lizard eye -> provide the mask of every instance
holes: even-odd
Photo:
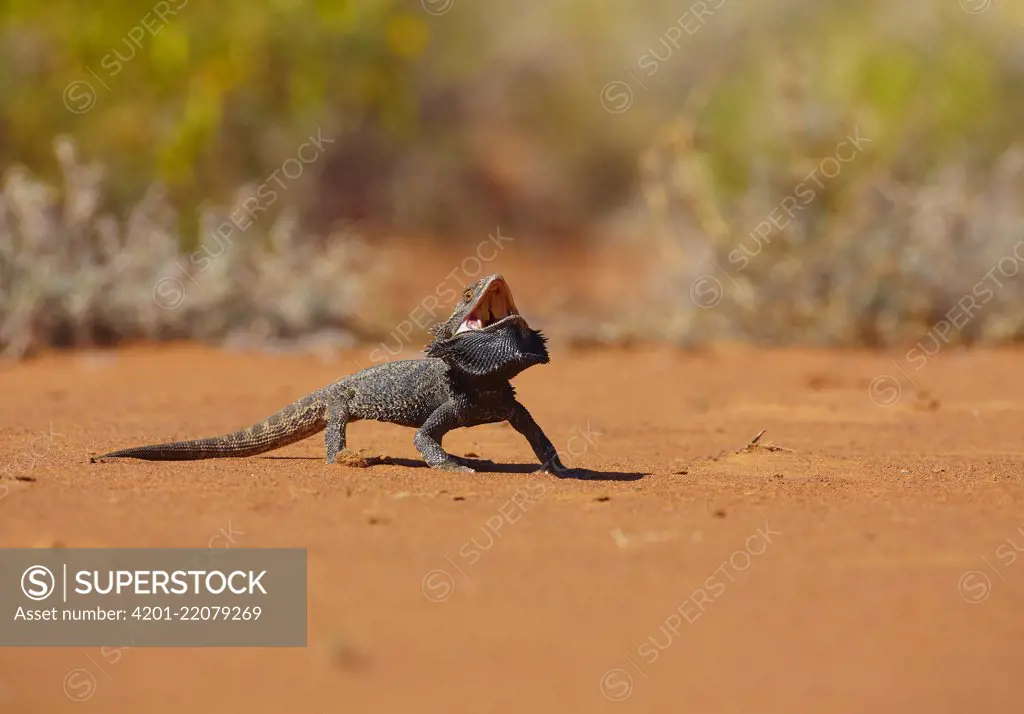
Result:
[[[468,289],[464,291],[462,298],[463,298],[463,302],[467,302],[471,299],[472,295],[472,291]]]

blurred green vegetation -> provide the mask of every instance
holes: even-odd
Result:
[[[716,41],[732,40],[732,49],[716,52],[695,83],[697,89],[649,145],[641,163],[646,204],[667,258],[660,305],[689,286],[722,288],[705,296],[714,306],[676,298],[670,333],[685,341],[730,337],[770,341],[876,345],[914,342],[947,316],[1003,258],[1013,265],[1024,241],[1024,6],[965,0],[962,4],[914,0],[897,5],[870,1],[811,5],[795,0],[748,12],[731,36],[726,28]],[[980,313],[946,338],[951,343],[1024,339],[1024,280],[1007,279]],[[847,164],[834,162],[838,146],[852,136],[866,137],[865,149]],[[807,194],[813,188],[813,198],[791,215],[780,210],[781,201]],[[781,216],[766,235],[754,234],[772,215]],[[839,169],[827,178],[824,160]]]
[[[6,164],[18,161],[50,179],[58,175],[50,147],[55,134],[74,135],[85,156],[109,166],[108,200],[121,209],[138,199],[152,181],[164,182],[178,205],[191,206],[205,199],[225,199],[243,182],[261,178],[294,152],[300,140],[322,126],[326,136],[336,136],[341,123],[371,122],[399,132],[413,122],[410,66],[429,40],[424,14],[398,11],[394,0],[362,0],[355,2],[272,0],[260,4],[231,0],[210,4],[186,0],[102,0],[86,4],[65,0],[48,3],[10,0],[0,29],[3,51],[0,159]],[[90,106],[90,92],[95,92],[95,106]]]
[[[0,169],[19,164],[60,192],[64,176],[53,154],[54,137],[73,137],[80,160],[106,168],[97,213],[125,219],[154,183],[162,185],[175,212],[181,250],[203,244],[202,214],[211,207],[237,205],[240,190],[264,180],[317,131],[334,142],[272,213],[294,209],[309,234],[330,234],[340,223],[365,235],[394,230],[453,238],[498,226],[524,239],[586,241],[631,236],[647,251],[665,250],[665,288],[687,312],[686,285],[713,260],[722,260],[845,137],[856,131],[872,140],[868,150],[826,186],[741,281],[732,302],[748,311],[804,278],[787,260],[818,267],[800,314],[777,322],[782,332],[808,325],[807,311],[829,311],[833,299],[861,307],[845,326],[822,333],[848,341],[897,332],[853,323],[879,316],[906,326],[939,309],[943,300],[920,297],[961,288],[942,277],[905,284],[907,255],[945,276],[930,256],[944,253],[957,262],[984,240],[1001,250],[1024,218],[1014,181],[993,178],[994,169],[1019,145],[1024,124],[1024,5],[1003,0],[777,0],[755,6],[731,0],[692,3],[651,0],[642,7],[608,0],[556,0],[511,4],[497,0],[269,0],[265,3],[132,0],[92,2],[5,0],[0,31]],[[956,186],[961,200],[917,238],[900,231],[915,202]],[[900,267],[858,295],[823,292],[821,286],[849,283],[838,260],[865,270],[883,258]],[[740,325],[749,317],[723,309],[700,317]],[[888,236],[882,243],[865,242],[855,228]],[[874,245],[871,260],[849,257],[864,245]],[[683,331],[697,329],[689,316],[677,320]],[[883,192],[885,209],[871,208]],[[998,227],[984,222],[1005,213]]]
[[[652,1],[641,10],[605,0],[561,0],[518,7],[490,0],[451,3],[384,0],[273,0],[257,5],[237,0],[206,4],[191,0],[100,0],[93,2],[9,0],[0,24],[0,163],[22,163],[46,178],[58,176],[50,149],[55,134],[73,135],[86,158],[108,165],[107,200],[123,210],[154,180],[165,182],[176,205],[188,209],[206,200],[226,200],[240,184],[265,178],[317,127],[340,142],[309,197],[309,212],[326,220],[358,216],[439,231],[453,228],[451,212],[504,214],[478,217],[485,225],[506,218],[528,229],[578,231],[605,209],[626,199],[636,175],[636,159],[659,126],[672,119],[694,92],[708,95],[700,120],[701,144],[722,192],[741,194],[761,158],[783,164],[821,153],[832,125],[864,123],[880,136],[873,159],[916,177],[954,160],[990,161],[1018,133],[1024,108],[1021,38],[1024,8],[998,0],[978,16],[966,13],[954,0],[856,1],[781,0],[755,7],[729,0],[703,18],[695,8],[716,5]],[[628,113],[605,112],[598,98],[606,81],[628,78],[626,69],[643,82]],[[669,56],[648,78],[639,58],[652,50]],[[670,27],[698,28],[669,43]]]

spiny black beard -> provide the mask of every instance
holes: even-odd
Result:
[[[523,318],[509,320],[495,330],[463,332],[449,339],[436,341],[426,348],[426,356],[442,359],[458,370],[472,377],[492,378],[507,381],[533,365],[548,363],[549,358],[546,346],[546,338],[540,331],[530,329]]]

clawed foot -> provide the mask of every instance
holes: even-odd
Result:
[[[352,467],[366,467],[370,465],[370,461],[365,455],[363,451],[357,451],[346,448],[333,455],[328,454],[325,463],[329,465],[333,464]]]
[[[544,464],[533,473],[544,474],[549,474],[554,475],[560,478],[580,478],[585,473],[581,470],[567,467],[556,457]]]

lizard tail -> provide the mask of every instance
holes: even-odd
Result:
[[[202,459],[252,456],[276,449],[301,440],[323,430],[326,425],[326,404],[318,391],[298,401],[256,424],[229,434],[217,437],[136,447],[111,452],[91,459],[93,463],[108,458],[131,458],[156,461],[198,460]]]

